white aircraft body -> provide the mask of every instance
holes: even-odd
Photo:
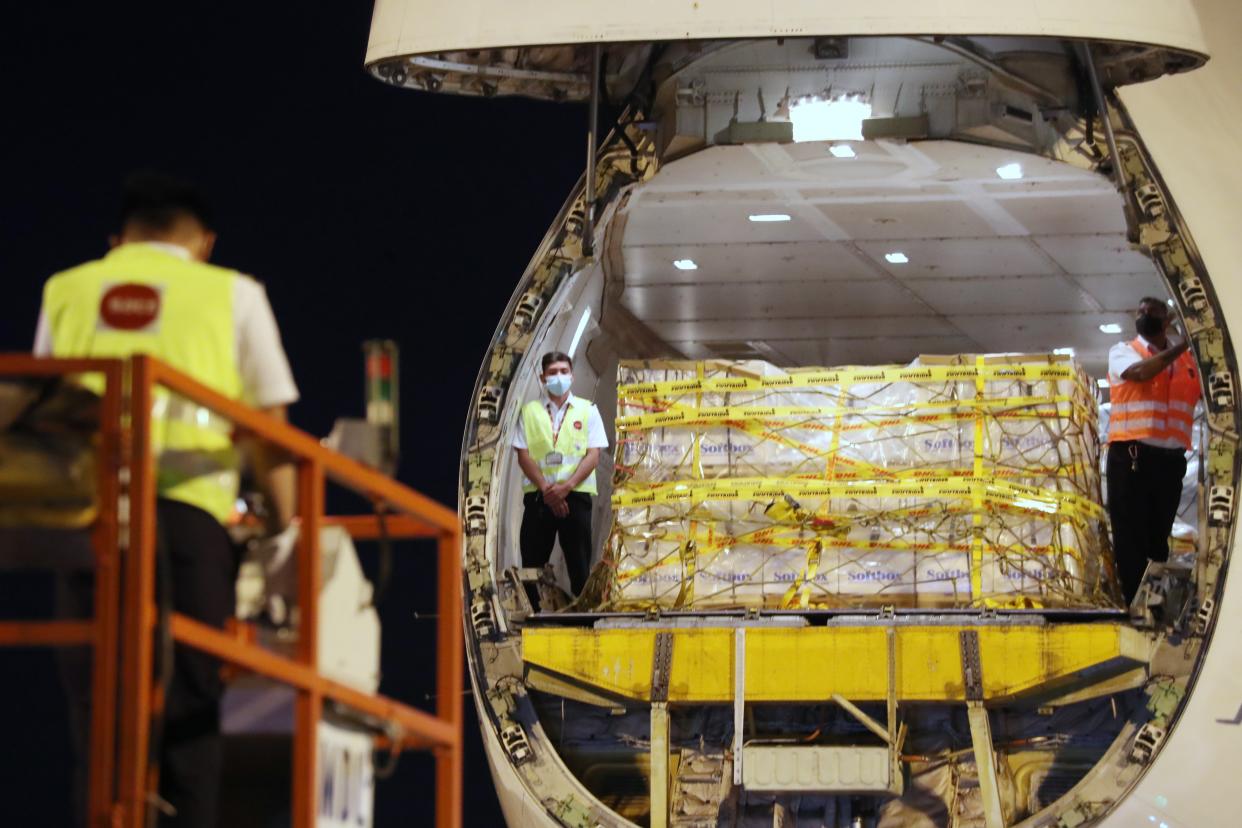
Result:
[[[666,0],[645,3],[377,0],[366,61],[377,79],[417,90],[581,101],[602,98],[624,113],[584,160],[585,175],[522,275],[483,364],[463,442],[460,507],[469,538],[462,561],[469,668],[484,741],[504,812],[511,826],[731,825],[904,826],[1148,826],[1191,828],[1238,825],[1232,788],[1242,761],[1242,646],[1229,631],[1242,626],[1242,583],[1225,578],[1233,552],[1238,463],[1237,360],[1228,327],[1242,323],[1242,282],[1228,275],[1242,258],[1238,216],[1242,13],[1229,0],[939,0],[879,0],[856,4],[785,0]],[[596,401],[609,424],[614,416],[618,359],[759,359],[785,366],[906,363],[921,354],[1041,352],[1070,348],[1093,377],[1105,377],[1108,347],[1129,336],[1134,305],[1144,295],[1168,296],[1191,337],[1204,382],[1205,423],[1195,542],[1176,617],[1100,612],[1085,617],[977,612],[930,619],[927,613],[784,614],[531,612],[517,546],[522,477],[510,450],[521,404],[539,394],[539,356],[556,349],[575,356],[575,392]],[[726,704],[676,704],[660,695],[659,639],[698,630],[804,629],[954,623],[987,637],[1003,625],[1072,623],[1107,625],[1143,653],[1124,670],[1076,672],[1070,684],[1032,699],[992,704],[991,727],[960,705],[892,705],[915,742],[931,728],[949,734],[945,750],[920,760],[888,744],[896,774],[877,787],[855,781],[741,783],[745,763],[786,762],[794,778],[806,769],[791,743],[820,738],[819,760],[843,761],[862,729],[832,704],[748,705],[744,690]],[[650,674],[650,698],[623,698],[573,671],[569,655],[535,664],[523,645],[553,628],[587,651],[601,630],[656,636],[656,645],[617,656],[615,670]],[[597,560],[610,517],[606,484],[596,505]],[[756,739],[754,718],[787,739]],[[834,738],[802,728],[818,715]]]

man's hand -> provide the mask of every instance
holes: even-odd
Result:
[[[270,535],[279,534],[291,525],[297,510],[297,484],[296,467],[290,458],[273,445],[250,435],[243,435],[240,441],[244,451],[249,455],[257,486],[266,499],[269,511],[266,529]],[[287,422],[287,410],[284,405],[260,409],[265,413],[283,422]]]
[[[568,517],[569,509],[566,497],[570,490],[564,483],[547,485],[541,492],[545,504],[557,519]]]
[[[568,495],[572,489],[567,483],[557,483],[547,486],[543,491],[544,502],[551,506],[558,504],[564,504]]]
[[[1127,381],[1147,382],[1168,368],[1183,353],[1188,350],[1190,344],[1188,338],[1183,337],[1180,341],[1168,338],[1166,350],[1159,351],[1152,355],[1131,365],[1122,372],[1121,379]]]

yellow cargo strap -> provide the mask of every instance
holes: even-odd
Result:
[[[1069,364],[1025,364],[1021,365],[963,365],[848,369],[801,373],[759,378],[731,377],[629,384],[618,386],[618,396],[662,396],[691,393],[755,391],[831,385],[846,386],[850,385],[891,382],[927,383],[932,382],[1016,381],[1075,380],[1078,375]]]
[[[1046,514],[1070,513],[1098,520],[1104,517],[1103,507],[1072,492],[1053,491],[985,477],[965,477],[951,480],[883,483],[826,483],[822,481],[784,478],[738,478],[665,482],[647,485],[633,484],[614,494],[612,500],[614,507],[630,507],[693,500],[751,500],[763,502],[788,495],[795,497],[910,498],[974,499],[978,495],[980,502],[1024,512],[1038,512]]]

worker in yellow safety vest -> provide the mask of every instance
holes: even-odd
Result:
[[[573,363],[567,354],[550,351],[541,358],[541,378],[544,394],[522,407],[521,420],[513,441],[519,465],[525,476],[523,518],[519,537],[523,567],[542,567],[548,563],[556,540],[560,541],[573,596],[580,594],[585,584],[592,556],[592,496],[597,493],[595,472],[601,450],[609,446],[600,414],[594,404],[571,393]]]
[[[1136,316],[1137,338],[1112,346],[1109,356],[1110,410],[1108,433],[1107,478],[1108,506],[1119,573],[1127,602],[1134,600],[1149,560],[1165,562],[1169,554],[1168,539],[1178,509],[1187,463],[1187,451],[1191,451],[1195,408],[1201,394],[1199,371],[1190,352],[1188,338],[1170,339],[1171,320],[1166,302],[1147,296],[1140,303]]]
[[[241,400],[283,420],[298,395],[265,291],[254,279],[207,263],[216,238],[204,201],[192,187],[173,178],[145,172],[126,181],[119,231],[107,256],[57,274],[46,282],[34,349],[36,355],[62,357],[124,357],[138,353],[150,354],[229,398]],[[231,423],[186,399],[158,389],[152,412],[153,449],[156,453],[160,582],[170,588],[160,597],[176,611],[220,629],[233,614],[237,555],[223,524],[234,510],[238,491],[238,459]],[[161,826],[215,826],[223,750],[220,728],[220,699],[224,692],[217,659],[179,645],[175,648],[171,681],[165,689],[162,737],[157,748],[160,765]],[[267,488],[272,516],[269,528],[276,531],[289,524],[295,504],[293,467],[257,443],[251,452],[258,484]],[[78,381],[97,391],[102,387],[99,378],[85,375]],[[74,686],[70,693],[79,707],[89,704]]]

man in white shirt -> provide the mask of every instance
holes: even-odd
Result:
[[[524,567],[542,567],[548,563],[555,542],[559,539],[570,580],[572,596],[578,596],[585,585],[592,555],[591,540],[592,497],[597,493],[595,473],[600,451],[609,445],[597,406],[572,394],[572,358],[561,352],[550,352],[541,358],[541,377],[545,394],[522,407],[522,418],[513,441],[520,468],[526,476],[523,519],[519,538]]]
[[[106,256],[55,275],[47,281],[33,350],[37,356],[118,358],[144,352],[162,360],[222,394],[246,402],[281,420],[298,394],[263,287],[249,277],[207,263],[216,240],[211,218],[200,195],[186,183],[156,174],[138,174],[125,183],[120,230]],[[158,390],[152,414],[157,469],[159,565],[173,610],[220,629],[233,614],[237,555],[224,528],[236,501],[239,470],[231,424],[188,400]],[[152,755],[160,760],[160,796],[167,804],[160,826],[215,828],[223,754],[219,706],[223,688],[217,659],[179,644],[174,649],[171,680],[165,690],[162,733]],[[295,508],[295,470],[269,447],[256,443],[251,450],[258,483],[266,489],[272,509],[271,531],[289,524]],[[88,699],[82,692],[86,681],[68,664],[64,665],[79,722]],[[72,583],[61,605],[81,613],[89,603],[89,589]],[[78,382],[99,392],[99,379],[87,374]],[[85,759],[84,737],[78,733],[80,761]]]

